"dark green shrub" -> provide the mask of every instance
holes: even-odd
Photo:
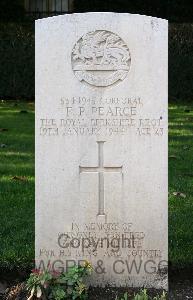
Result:
[[[0,20],[3,21],[7,22],[8,21],[16,21],[24,19],[25,17],[24,0],[1,0],[0,11]]]
[[[34,51],[34,25],[31,23],[1,23],[0,26],[0,92],[0,97],[9,99],[10,98],[14,99],[15,98],[34,98],[34,69],[35,71],[34,60],[35,56]]]
[[[86,261],[83,266],[76,266],[71,268],[65,273],[60,273],[47,270],[46,271],[34,270],[27,281],[26,287],[30,294],[28,300],[33,299],[37,299],[48,300],[46,299],[61,300],[65,299],[68,300],[75,299],[79,300],[83,300],[87,299],[87,288],[84,282],[85,277],[91,274],[92,267],[90,263]]]
[[[193,24],[170,24],[169,31],[169,99],[172,101],[178,101],[182,103],[188,101],[193,103],[193,41]]]

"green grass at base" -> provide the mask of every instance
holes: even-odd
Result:
[[[174,105],[170,105],[169,112],[169,259],[174,267],[188,267],[193,265],[193,106]],[[184,197],[172,195],[176,192],[184,194]]]
[[[0,145],[5,144],[6,148],[0,148],[0,267],[9,269],[25,267],[31,265],[34,257],[34,104],[30,104],[11,101],[0,103]],[[27,180],[17,180],[21,177]],[[21,110],[28,111],[22,113]],[[3,127],[6,131],[1,131]]]

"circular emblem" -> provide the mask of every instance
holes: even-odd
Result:
[[[81,37],[74,46],[72,52],[71,61],[72,59],[72,68],[76,76],[80,81],[84,81],[91,85],[99,87],[106,87],[111,85],[117,82],[125,79],[130,69],[131,62],[131,58],[129,48],[121,38],[116,34],[109,31],[101,30],[90,32]]]

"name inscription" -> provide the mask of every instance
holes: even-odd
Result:
[[[132,132],[136,135],[141,136],[162,136],[164,132],[163,125],[163,117],[160,115],[152,118],[148,117],[144,117],[141,111],[143,107],[143,103],[140,97],[124,98],[99,98],[73,97],[71,98],[61,98],[58,107],[59,111],[58,115],[62,117],[53,118],[49,118],[45,116],[40,119],[40,126],[39,131],[41,136],[53,136],[92,135],[101,136],[99,135],[107,136],[128,134],[128,132]]]

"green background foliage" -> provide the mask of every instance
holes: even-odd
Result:
[[[176,100],[182,103],[185,101],[193,101],[193,57],[193,23],[187,24],[171,24],[169,32],[169,99],[176,102]]]
[[[34,64],[35,56],[35,51],[34,46],[35,42],[34,37],[34,24],[30,22],[18,23],[9,23],[0,23],[0,90],[0,95],[1,99],[18,98],[16,99],[23,98],[29,99],[30,98],[34,98],[34,76],[35,68]]]
[[[0,11],[0,20],[3,21],[7,22],[8,21],[12,21],[21,20],[25,18],[24,1],[25,0],[1,0]]]
[[[179,0],[144,0],[146,1],[138,0],[105,0],[74,0],[74,7],[75,11],[81,12],[90,11],[105,11],[126,12],[149,15],[165,18],[172,22],[191,22],[193,17],[193,8],[192,1],[190,0],[183,1]]]

